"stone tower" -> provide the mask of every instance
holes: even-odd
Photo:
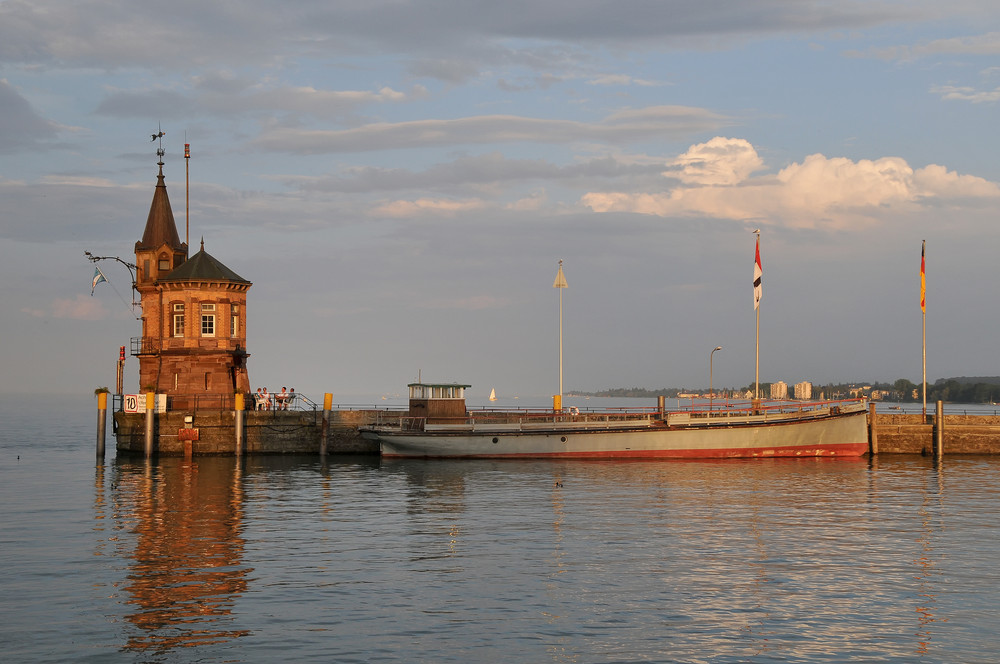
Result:
[[[140,295],[142,311],[142,337],[132,339],[132,354],[139,358],[139,390],[171,396],[172,408],[188,408],[199,398],[218,395],[230,396],[237,392],[250,393],[250,384],[246,368],[246,295],[251,284],[206,252],[203,240],[199,252],[189,258],[187,244],[180,242],[166,189],[161,159],[152,202],[142,239],[136,243],[136,289]]]

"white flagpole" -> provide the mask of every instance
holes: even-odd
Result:
[[[755,336],[755,381],[754,400],[759,402],[759,327],[760,313],[759,306],[762,295],[762,266],[760,260],[759,244],[760,238],[760,228],[753,231],[756,237],[754,281],[755,301],[756,327]]]
[[[563,262],[560,258],[556,278],[552,287],[559,289],[559,402],[558,406],[561,408],[563,389],[563,326],[562,303],[562,289],[568,288],[562,269]]]

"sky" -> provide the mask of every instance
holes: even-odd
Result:
[[[549,396],[559,391],[561,339],[564,392],[627,387],[735,387],[772,381],[825,383],[922,380],[920,251],[927,241],[927,378],[1000,375],[993,334],[1000,324],[996,274],[1000,196],[1000,8],[993,0],[905,1],[509,0],[197,1],[140,6],[124,0],[0,0],[0,391],[36,394],[88,393],[114,383],[118,348],[141,334],[128,269],[114,260],[100,263],[109,281],[90,291],[94,268],[83,252],[133,261],[156,184],[156,132],[163,131],[164,173],[179,233],[254,284],[247,293],[248,369],[253,386],[290,387],[318,398],[401,393],[415,380],[472,384],[468,395]],[[759,312],[759,374],[755,374],[757,325],[752,286],[755,231],[759,228],[764,287]],[[128,358],[125,392],[138,389],[138,362]],[[560,259],[569,288],[552,288]]]

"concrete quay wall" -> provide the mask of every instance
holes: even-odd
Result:
[[[233,455],[236,448],[235,411],[179,411],[154,414],[154,454],[169,456],[194,455]],[[320,454],[323,425],[323,411],[244,411],[244,454]],[[391,420],[394,414],[375,410],[330,410],[327,454],[379,454],[378,442],[363,439],[358,432],[358,427],[381,421]],[[126,454],[145,454],[146,413],[115,412],[114,423],[117,451]],[[183,440],[192,437],[190,429],[196,430],[197,440]],[[191,423],[185,423],[185,417],[192,417]]]
[[[896,414],[876,413],[872,436],[873,448],[880,454],[916,454],[933,455],[936,424],[934,414]],[[1000,416],[986,415],[946,415],[942,419],[942,452],[945,456],[955,454],[1000,454]]]

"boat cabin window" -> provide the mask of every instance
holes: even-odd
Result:
[[[464,399],[464,390],[466,386],[462,385],[436,385],[414,384],[409,386],[409,395],[411,399]]]

